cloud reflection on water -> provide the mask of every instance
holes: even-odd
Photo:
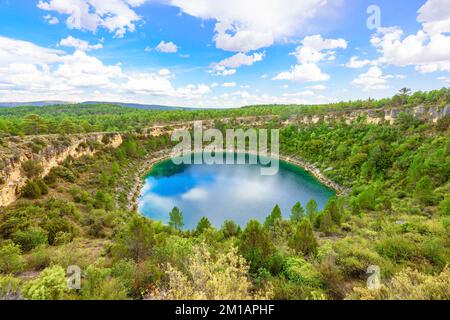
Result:
[[[207,216],[215,227],[220,227],[225,220],[233,220],[243,227],[251,219],[259,219],[262,223],[275,205],[279,204],[285,217],[289,217],[290,209],[299,200],[304,206],[313,197],[322,209],[333,192],[303,172],[296,172],[285,165],[281,165],[279,174],[272,176],[261,176],[259,165],[189,165],[182,171],[169,176],[147,177],[139,201],[139,212],[155,220],[160,220],[167,224],[169,217],[169,213],[175,205],[182,210],[184,214],[185,229],[193,229],[203,216]]]

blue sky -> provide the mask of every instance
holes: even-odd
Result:
[[[431,90],[450,85],[450,6],[448,0],[399,0],[395,1],[335,0],[114,0],[107,1],[97,0],[0,0],[0,101],[64,100],[69,101],[101,100],[201,107],[235,107],[251,104],[276,103],[292,103],[311,104],[372,97],[378,98],[392,95],[404,86],[416,90]],[[370,5],[376,7],[367,14]]]

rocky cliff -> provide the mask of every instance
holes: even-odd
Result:
[[[73,135],[69,137],[64,137],[53,135],[34,137],[28,137],[21,139],[13,138],[8,141],[6,148],[0,149],[1,154],[0,167],[0,207],[9,205],[16,201],[20,195],[21,188],[26,184],[27,178],[23,170],[23,164],[30,160],[35,160],[43,169],[40,177],[44,177],[49,173],[51,169],[58,166],[69,157],[77,158],[88,155],[93,155],[103,147],[118,148],[122,143],[122,135],[115,133],[94,133],[96,134],[77,135]]]

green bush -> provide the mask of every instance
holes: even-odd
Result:
[[[48,238],[46,232],[40,228],[36,227],[31,227],[23,231],[21,230],[17,231],[13,236],[13,241],[20,246],[23,251],[27,252],[40,245],[44,245],[48,244]]]
[[[63,218],[59,218],[55,217],[57,218],[50,219],[44,224],[43,228],[47,231],[49,244],[53,245],[56,244],[56,237],[59,232],[63,232],[69,234],[71,238],[71,241],[75,236],[75,229],[71,222]]]
[[[238,235],[240,231],[240,227],[235,222],[230,220],[226,220],[223,225],[221,229],[225,237],[228,238]]]
[[[23,294],[25,298],[32,300],[61,300],[64,298],[64,294],[68,291],[67,281],[65,272],[63,268],[59,266],[52,266],[54,267],[47,268],[42,272],[38,278],[27,283],[23,287]]]
[[[22,196],[28,199],[36,199],[40,198],[42,194],[39,185],[34,181],[28,181],[21,191]]]
[[[0,276],[0,301],[3,300],[22,300],[20,289],[20,280],[10,275],[4,276]]]
[[[303,219],[296,227],[293,236],[289,240],[289,245],[296,253],[306,255],[317,255],[317,250],[318,244],[313,231],[312,225],[308,219]]]
[[[19,246],[10,241],[7,241],[1,245],[0,250],[0,273],[8,274],[9,273],[16,273],[22,271],[24,268],[25,264],[24,260],[21,255],[21,250]]]
[[[310,263],[299,257],[291,257],[286,260],[284,273],[288,279],[299,284],[302,284],[314,287],[319,287],[323,286],[323,280],[321,275],[319,271]]]
[[[43,167],[42,166],[38,161],[34,160],[28,160],[22,164],[22,168],[25,174],[28,178],[35,178],[40,176],[41,175],[43,171]]]
[[[419,254],[419,249],[417,245],[412,241],[402,236],[396,236],[387,237],[379,241],[375,245],[375,249],[380,255],[388,258],[393,261],[398,262],[410,260],[415,257]]]
[[[51,261],[49,252],[47,251],[47,247],[43,245],[42,245],[38,247],[37,247],[31,251],[26,260],[27,260],[27,264],[28,268],[34,270],[38,270],[36,271],[42,270],[49,266]]]

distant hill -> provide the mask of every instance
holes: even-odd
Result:
[[[153,105],[141,104],[129,103],[113,102],[91,101],[81,102],[82,105],[103,104],[109,104],[118,105],[124,107],[139,109],[144,110],[189,110],[193,108],[188,108],[172,106]]]
[[[39,107],[53,105],[59,105],[70,104],[70,102],[60,101],[35,101],[33,102],[6,102],[0,103],[0,107],[11,107],[26,106],[30,106]]]
[[[145,110],[187,110],[191,110],[194,108],[188,108],[172,106],[152,105],[143,104],[127,103],[115,102],[93,101],[87,101],[79,104],[84,105],[107,104],[117,105],[124,107]],[[0,103],[0,107],[13,107],[24,106],[41,107],[53,105],[60,105],[73,104],[73,102],[59,101],[35,101],[31,102],[8,102]]]

